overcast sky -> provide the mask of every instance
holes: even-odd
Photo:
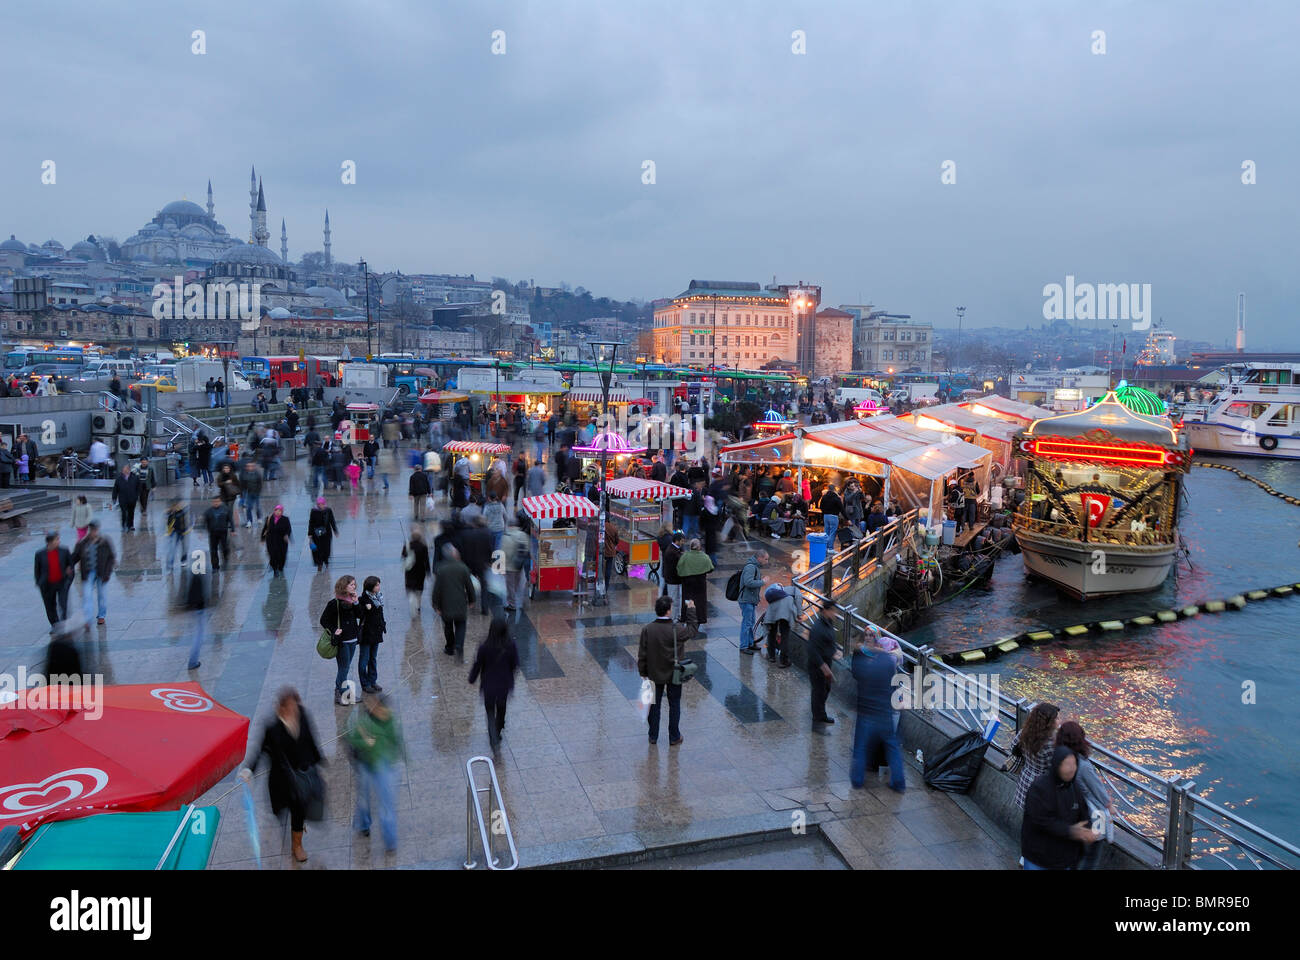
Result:
[[[366,257],[375,268],[568,282],[616,298],[672,296],[692,278],[821,283],[826,304],[866,302],[949,326],[960,303],[968,326],[1041,324],[1044,285],[1065,280],[1151,283],[1154,314],[1179,335],[1221,341],[1232,335],[1237,291],[1247,292],[1249,345],[1298,347],[1296,246],[1300,159],[1295,43],[1300,6],[1292,2],[991,3],[576,0],[209,2],[134,0],[127,6],[75,0],[59,4],[6,4],[0,15],[0,84],[6,108],[0,164],[0,234],[31,242],[106,234],[125,240],[173,198],[202,201],[211,177],[219,221],[247,240],[249,165],[264,177],[273,250],[285,217],[292,259],[320,247],[323,210],[330,208],[335,259]],[[42,161],[57,162],[57,184],[41,185]],[[356,161],[356,185],[340,183],[343,161]],[[205,30],[206,55],[192,54],[192,30]],[[506,54],[492,55],[492,31],[505,30]],[[1242,161],[1255,162],[1257,184],[1242,185]],[[956,184],[941,183],[943,162],[956,163]],[[1105,30],[1105,55],[1093,54],[1093,30]],[[805,31],[806,54],[792,53],[794,30]],[[643,160],[655,161],[655,184],[642,183]]]

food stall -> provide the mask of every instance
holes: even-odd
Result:
[[[790,419],[775,409],[768,409],[760,420],[750,424],[757,436],[769,437],[786,433],[799,425],[799,421]]]
[[[470,460],[470,490],[476,493],[483,493],[483,479],[489,467],[493,456],[510,454],[511,449],[510,445],[486,441],[455,440],[446,442],[443,446],[444,451],[463,454]]]
[[[523,498],[520,506],[533,521],[532,546],[532,569],[530,574],[529,597],[539,592],[575,591],[582,559],[579,549],[579,532],[574,526],[554,527],[555,521],[598,517],[598,507],[587,498],[564,493],[551,493]]]
[[[619,575],[625,575],[632,565],[644,565],[648,567],[650,580],[657,582],[660,559],[657,537],[660,529],[671,521],[671,501],[691,496],[688,489],[663,482],[633,477],[620,477],[606,482],[606,494],[609,499],[607,523],[612,522],[618,526],[620,537],[614,566]]]
[[[362,458],[364,444],[379,437],[372,434],[370,425],[379,415],[379,405],[374,403],[354,402],[346,405],[348,419],[342,421],[337,435],[338,439],[352,447],[353,458],[358,460]]]
[[[467,393],[455,391],[427,389],[420,393],[417,399],[419,403],[431,408],[431,414],[436,409],[438,418],[444,420],[454,419],[457,403],[468,401],[471,397]]]

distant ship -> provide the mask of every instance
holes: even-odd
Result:
[[[1111,391],[1103,400],[1085,410],[1039,419],[1019,433],[1016,456],[1026,462],[1026,496],[1012,522],[1028,573],[1049,581],[1079,599],[1158,589],[1170,572],[1179,546],[1177,530],[1180,483],[1192,459],[1187,439],[1168,418],[1138,414],[1127,409]]]
[[[1271,363],[1244,363],[1230,370],[1238,374],[1225,385],[1214,402],[1208,405],[1189,405],[1183,408],[1184,426],[1192,446],[1201,452],[1260,457],[1300,459],[1300,364]]]

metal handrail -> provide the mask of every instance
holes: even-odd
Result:
[[[477,865],[474,855],[474,825],[477,820],[478,833],[488,870],[515,870],[519,865],[519,859],[492,759],[485,756],[477,756],[469,759],[466,764],[467,786],[467,821],[465,870],[474,869]],[[500,860],[495,851],[495,841],[498,813],[500,818],[501,832],[505,836],[511,857],[510,866],[499,866]],[[475,785],[474,764],[479,762],[485,764],[490,776],[489,785],[482,787]],[[484,818],[479,793],[488,793],[488,819],[491,823],[491,829]]]
[[[1172,780],[1093,742],[1093,763],[1139,796],[1164,806],[1147,814],[1143,824],[1118,815],[1114,821],[1123,832],[1160,855],[1166,869],[1198,869],[1194,859],[1213,857],[1236,868],[1211,847],[1234,846],[1258,870],[1257,856],[1278,869],[1300,868],[1300,847],[1283,840],[1199,795],[1187,781]],[[841,642],[846,661],[851,657],[854,635],[870,628],[897,641],[906,666],[967,682],[970,676],[946,664],[927,647],[919,647],[868,620],[852,608],[840,604],[817,588],[825,579],[827,566],[824,562],[794,581],[797,587],[820,605],[839,611],[842,617]],[[1033,703],[1005,695],[998,690],[996,712],[1007,735],[1019,730]],[[961,712],[935,707],[933,711],[966,729],[974,729]],[[1138,814],[1146,812],[1114,788],[1115,795]],[[1226,820],[1236,831],[1209,821],[1200,811]],[[1194,824],[1213,832],[1211,839],[1193,836]],[[827,559],[831,569],[852,547]],[[1009,756],[1010,749],[995,742],[990,745],[998,752]],[[1144,833],[1155,824],[1162,824],[1164,833]],[[1261,842],[1276,848],[1275,853],[1260,849]]]

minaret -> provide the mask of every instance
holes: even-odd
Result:
[[[285,221],[282,217],[281,248],[281,258],[287,265],[288,258],[287,231]]]
[[[1236,353],[1243,353],[1245,346],[1245,293],[1239,293],[1238,303],[1236,335]]]
[[[214,218],[214,208],[213,195],[211,182],[209,179],[207,189],[207,214],[209,218]]]
[[[332,264],[329,214],[327,209],[325,216],[324,231],[324,265],[326,270],[331,269]]]
[[[257,224],[256,217],[258,190],[258,183],[254,168],[250,167],[250,226],[249,243],[254,243],[256,240],[256,228]]]
[[[254,241],[258,246],[266,247],[270,236],[266,223],[266,209],[262,185],[259,180],[254,219],[255,224],[254,235]]]

